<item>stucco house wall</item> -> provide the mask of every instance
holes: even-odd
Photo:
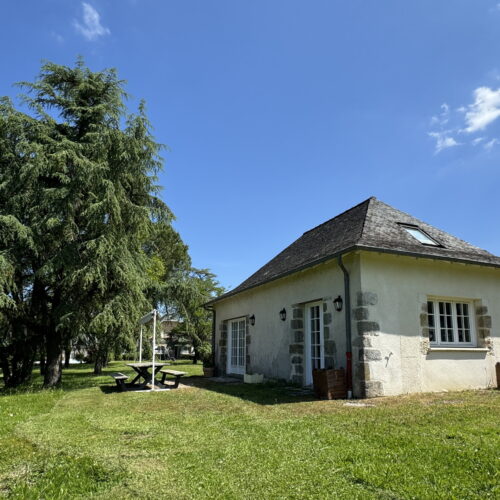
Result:
[[[500,268],[370,252],[362,252],[360,257],[361,291],[372,300],[362,306],[358,305],[358,317],[362,308],[365,320],[359,321],[355,330],[358,337],[353,357],[356,361],[353,394],[371,396],[431,391],[483,388],[496,386],[495,364],[500,358]],[[473,300],[477,341],[477,349],[451,347],[445,350],[432,348],[429,343],[427,324],[426,304],[428,296]]]
[[[329,262],[316,266],[225,299],[215,305],[216,316],[215,359],[220,373],[226,373],[228,340],[228,321],[237,318],[245,318],[247,322],[246,341],[246,373],[262,374],[267,378],[288,380],[300,384],[304,384],[305,357],[304,353],[305,345],[304,338],[305,330],[304,305],[311,302],[322,301],[322,307],[325,349],[325,361],[329,367],[345,367],[345,309],[341,313],[334,311],[333,300],[339,295],[343,295],[344,285],[344,276],[336,261]],[[353,294],[358,292],[360,283],[358,257],[353,255],[345,259],[345,266],[349,269]],[[279,310],[286,308],[286,320],[282,321],[279,316]],[[250,325],[248,319],[251,315],[255,315],[255,326]]]
[[[312,366],[346,367],[346,313],[350,318],[352,333],[352,388],[354,397],[369,397],[427,391],[466,389],[493,387],[496,383],[495,363],[500,361],[500,257],[453,236],[372,197],[306,232],[233,290],[209,303],[216,313],[217,328],[215,342],[216,363],[223,374],[228,367],[228,344],[235,339],[230,372],[257,374],[305,385],[312,383]],[[343,260],[349,272],[351,307],[348,311],[344,278],[339,259]],[[345,302],[343,311],[335,312],[333,302],[339,294]],[[279,313],[285,307],[287,314],[286,322],[280,320]],[[250,324],[250,317],[255,317],[255,326]],[[311,337],[315,348],[310,349]]]

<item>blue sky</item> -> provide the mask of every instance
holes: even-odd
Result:
[[[139,98],[145,98],[157,141],[170,146],[160,183],[164,186],[163,197],[177,216],[176,227],[189,247],[194,266],[210,268],[227,288],[235,286],[307,230],[372,196],[498,255],[500,250],[500,4],[496,1],[411,1],[180,0],[19,0],[0,3],[2,57],[0,95],[18,95],[11,83],[35,78],[42,59],[71,65],[80,53],[93,70],[115,66],[135,99],[128,103],[133,110]]]

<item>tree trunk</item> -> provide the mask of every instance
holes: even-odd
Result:
[[[46,367],[44,377],[44,388],[52,388],[60,385],[62,376],[62,341],[61,334],[54,329],[48,333],[46,340]]]
[[[11,373],[10,366],[8,360],[7,348],[0,348],[0,366],[2,370],[3,378],[4,385],[7,387],[9,386],[9,382],[11,378]]]
[[[39,367],[41,377],[42,376],[44,376],[46,371],[46,367],[47,361],[45,356],[43,354],[40,358],[40,362]]]
[[[98,349],[96,353],[95,361],[94,366],[94,374],[96,375],[100,375],[102,374],[102,370],[106,365],[107,367],[108,357],[108,351],[105,349]]]
[[[71,347],[67,347],[64,351],[64,368],[69,368],[70,364],[70,360],[71,352],[72,351]]]
[[[43,345],[39,347],[39,365],[40,375],[44,377],[46,369],[46,364],[47,360],[46,359],[45,349]]]
[[[37,350],[36,340],[30,333],[26,327],[18,322],[14,322],[12,326],[13,334],[10,343],[7,347],[0,349],[0,361],[3,374],[5,387],[13,388],[30,381],[32,376],[32,372]]]

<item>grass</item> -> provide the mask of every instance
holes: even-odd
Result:
[[[115,371],[131,372],[118,363],[113,363],[102,377],[95,377],[88,366],[76,366],[65,372],[64,386],[62,390],[42,391],[34,387],[0,395],[0,495],[11,498],[34,499],[102,498],[111,499],[144,498],[294,498],[381,499],[500,498],[498,467],[499,451],[500,391],[485,391],[418,395],[370,400],[373,406],[347,407],[343,401],[317,401],[305,396],[296,396],[278,386],[223,385],[208,382],[199,377],[202,366],[178,365],[177,369],[189,372],[188,387],[174,391],[157,393],[115,392],[108,373]]]

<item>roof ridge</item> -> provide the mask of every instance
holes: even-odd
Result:
[[[314,227],[309,230],[304,232],[303,235],[307,234],[315,230],[324,225],[329,223],[351,211],[357,208],[366,203],[368,203],[368,206],[371,200],[377,200],[377,198],[373,196],[369,197],[369,198],[346,210],[332,218]]]
[[[376,198],[377,197],[371,196],[368,200],[365,216],[363,217],[363,221],[359,237],[357,241],[358,244],[363,238],[363,234],[365,229],[367,217],[368,217],[368,212],[373,201],[381,201]]]

